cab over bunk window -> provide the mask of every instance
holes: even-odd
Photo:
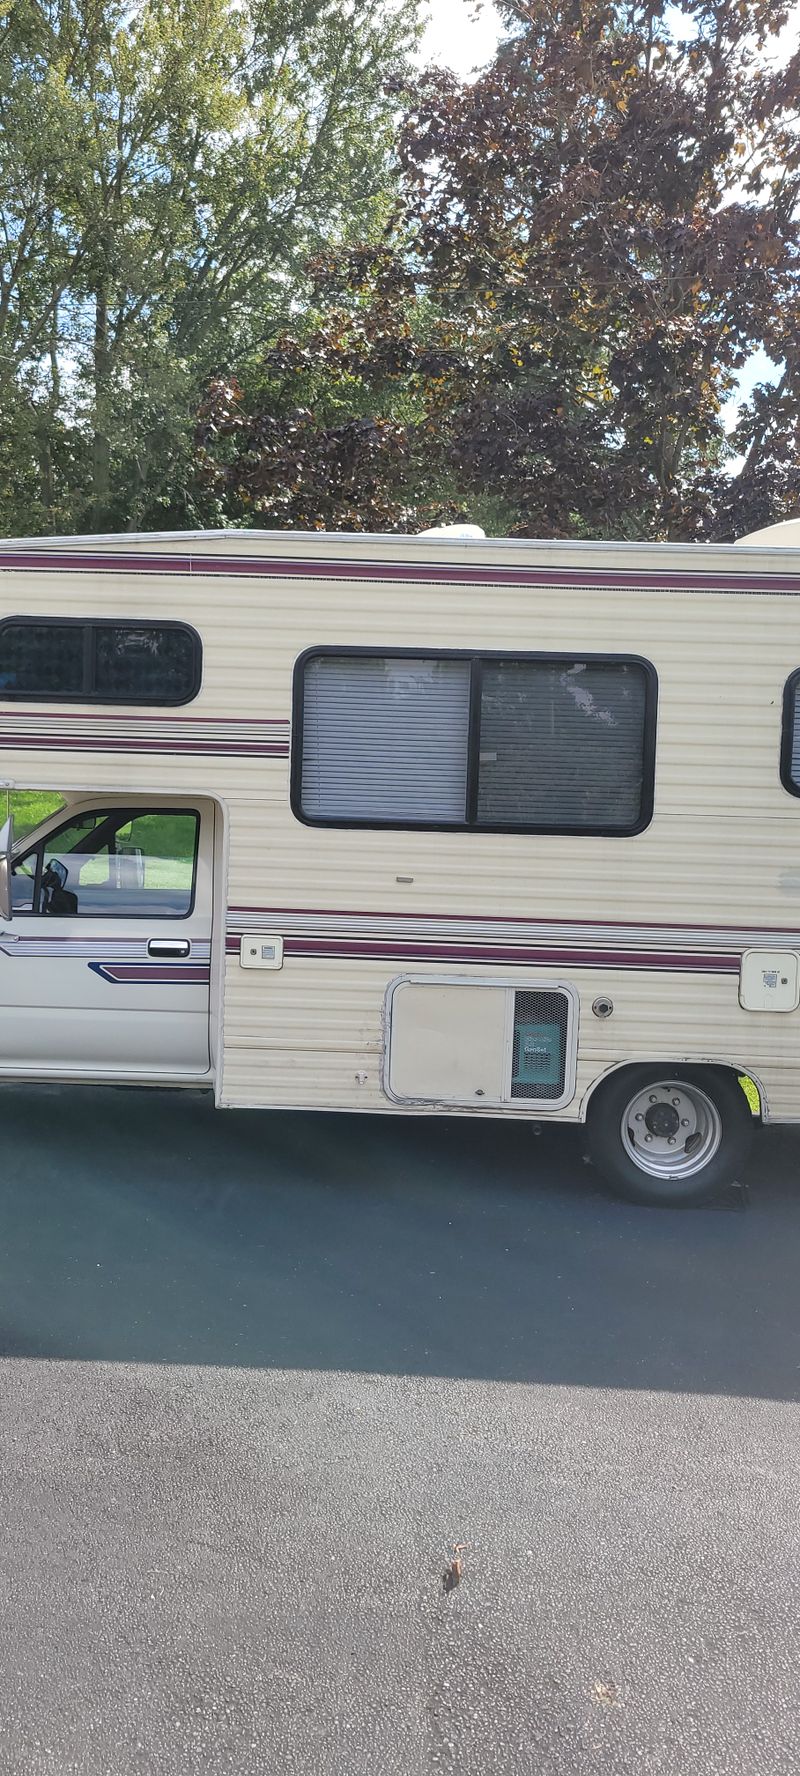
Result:
[[[321,649],[303,656],[296,667],[292,799],[296,815],[310,824],[622,835],[641,831],[652,815],[656,686],[655,669],[640,658],[615,656],[419,654],[398,650],[381,654]]]
[[[0,700],[50,701],[174,705],[191,701],[200,689],[202,658],[200,638],[190,626],[179,623],[141,623],[72,619],[38,619],[15,617],[0,623]]]

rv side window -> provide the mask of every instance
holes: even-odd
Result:
[[[73,817],[15,863],[12,874],[12,901],[14,913],[35,912],[53,917],[184,918],[190,914],[194,903],[199,817],[193,810],[103,809]]]
[[[200,686],[202,661],[199,635],[187,625],[176,623],[133,623],[72,619],[57,620],[14,617],[0,623],[0,700],[53,701],[172,705],[185,703],[196,696]]]
[[[783,725],[781,759],[781,780],[784,786],[791,794],[800,796],[800,670],[796,670],[789,678],[785,687],[783,705]]]
[[[522,656],[351,652],[325,649],[302,656],[296,669],[292,805],[298,817],[312,824],[622,835],[642,831],[652,814],[656,679],[648,662],[630,657],[539,655]]]

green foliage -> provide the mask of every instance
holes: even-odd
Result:
[[[787,514],[800,498],[800,361],[796,347],[800,296],[800,51],[777,73],[764,61],[764,42],[786,22],[783,0],[686,0],[686,40],[676,37],[670,5],[567,0],[545,8],[510,0],[503,8],[510,31],[493,64],[472,87],[434,69],[409,89],[398,149],[404,196],[380,243],[321,257],[316,268],[316,310],[275,340],[261,361],[211,385],[199,416],[197,480],[228,521],[400,529],[465,509],[519,535],[730,537]],[[785,369],[779,388],[757,390],[729,443],[722,410],[744,365],[759,346]]]
[[[248,355],[283,325],[304,295],[306,261],[323,245],[370,233],[384,215],[393,108],[386,81],[403,69],[416,29],[413,0],[139,0],[16,0],[0,22],[0,517],[5,531],[118,528],[192,522],[201,516],[186,496],[193,410],[209,374]]]
[[[792,512],[800,498],[800,51],[776,71],[763,48],[787,18],[782,0],[685,0],[685,37],[667,0],[502,1],[507,34],[493,63],[471,87],[438,70],[408,81],[417,0],[50,0],[17,0],[0,15],[0,526],[8,533],[230,524],[402,530],[466,513],[494,531],[567,536],[731,537]],[[759,347],[781,369],[778,385],[756,389],[729,441],[722,413],[743,366]]]

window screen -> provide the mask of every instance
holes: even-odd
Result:
[[[645,661],[616,658],[546,656],[347,654],[333,650],[307,656],[297,664],[292,804],[301,818],[316,823],[620,834],[638,831],[649,821],[652,804],[655,673]]]
[[[68,621],[39,621],[14,617],[0,624],[0,699],[13,699],[142,704],[177,704],[191,700],[199,690],[201,674],[201,643],[194,629],[182,624],[144,624]]]
[[[638,820],[642,797],[647,677],[640,665],[615,662],[515,661],[484,661],[481,676],[481,715],[477,821],[482,826],[515,825],[574,828],[630,829]]]

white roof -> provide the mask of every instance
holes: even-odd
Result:
[[[762,528],[737,540],[737,546],[787,547],[791,548],[800,547],[800,517]]]
[[[418,535],[422,537],[448,537],[456,539],[485,539],[486,533],[481,527],[470,523],[455,523],[450,525],[437,526],[422,530]]]
[[[604,569],[644,567],[651,574],[662,561],[682,571],[700,565],[709,571],[730,571],[732,558],[737,561],[736,572],[752,571],[752,563],[746,563],[742,551],[785,553],[784,572],[798,573],[794,556],[800,545],[800,519],[794,519],[740,538],[736,546],[712,542],[673,543],[484,537],[476,525],[441,527],[430,533],[360,533],[225,528],[204,530],[53,536],[0,539],[0,555],[14,554],[87,556],[120,554],[132,562],[138,554],[158,554],[195,557],[296,555],[330,553],[333,557],[366,555],[374,560],[395,559],[398,548],[413,562],[429,559],[431,552],[454,551],[454,558],[502,559],[562,567],[587,563],[593,556]],[[2,567],[14,565],[3,559]]]

